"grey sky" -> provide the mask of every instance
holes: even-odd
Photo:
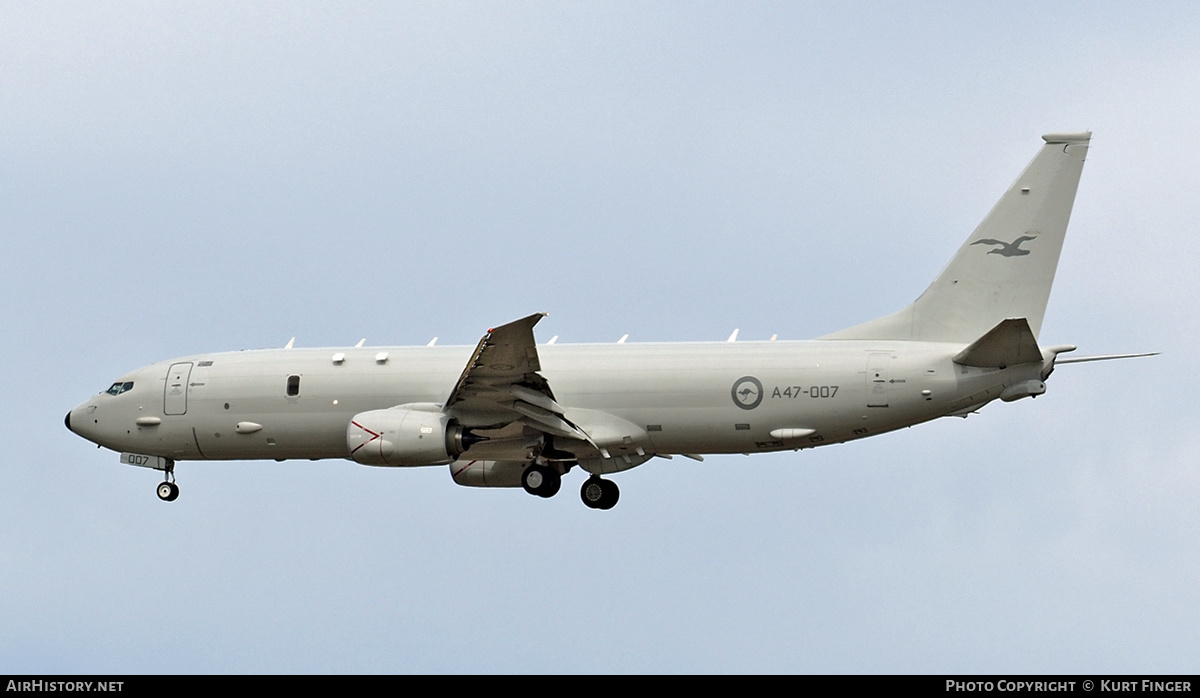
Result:
[[[1195,671],[1200,636],[1197,436],[1200,415],[1185,378],[1197,328],[1199,12],[1191,3],[1009,3],[989,8],[953,3],[91,3],[0,6],[0,239],[9,391],[0,425],[8,453],[0,472],[0,666],[15,672],[610,671],[1072,672]],[[296,345],[474,343],[488,327],[541,310],[540,339],[667,341],[814,337],[897,309],[918,295],[1052,131],[1095,131],[1041,342],[1078,344],[1084,354],[1163,350],[1156,359],[1059,367],[1045,396],[860,442],[802,453],[654,462],[620,475],[621,505],[605,514],[581,506],[574,472],[556,499],[455,487],[444,468],[385,470],[338,462],[180,464],[181,499],[168,506],[154,497],[155,473],[126,466],[62,428],[63,414],[130,368],[193,352]]]

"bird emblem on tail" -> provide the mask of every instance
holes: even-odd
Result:
[[[1022,235],[1010,243],[995,239],[980,239],[970,244],[975,245],[981,244],[992,245],[999,245],[1000,247],[990,250],[987,254],[999,254],[1006,257],[1021,256],[1029,255],[1032,251],[1019,248],[1022,243],[1036,239],[1037,236]]]

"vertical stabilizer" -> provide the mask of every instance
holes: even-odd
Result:
[[[940,275],[913,304],[896,313],[827,335],[821,339],[886,339],[969,343],[979,338],[1007,318],[1025,318],[1035,338],[1039,333],[1091,136],[1091,132],[1046,134],[1044,146],[967,240]]]

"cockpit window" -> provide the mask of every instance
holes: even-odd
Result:
[[[105,392],[111,395],[117,395],[131,390],[134,384],[131,380],[127,382],[116,382]]]

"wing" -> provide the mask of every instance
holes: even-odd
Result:
[[[565,411],[556,401],[547,381],[539,372],[541,368],[532,328],[546,314],[538,313],[489,330],[480,341],[445,404],[444,410],[466,427],[496,429],[518,422],[546,434],[582,441],[595,445],[587,434],[564,416]]]

